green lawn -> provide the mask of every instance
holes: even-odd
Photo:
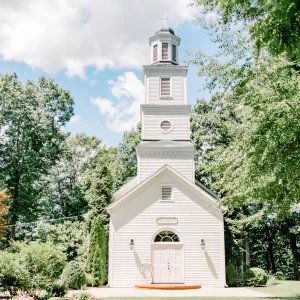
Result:
[[[102,298],[104,300],[163,300],[204,300],[218,300],[222,299],[239,300],[262,300],[266,299],[275,300],[300,300],[300,281],[283,281],[278,284],[274,286],[267,287],[251,288],[250,289],[270,295],[269,297],[260,298],[246,297],[183,297],[185,298],[179,297],[124,297]]]

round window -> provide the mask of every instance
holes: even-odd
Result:
[[[161,122],[160,127],[162,131],[166,133],[171,131],[172,127],[172,126],[171,122],[170,122],[166,120],[165,120]]]

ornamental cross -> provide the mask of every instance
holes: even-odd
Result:
[[[168,18],[165,14],[164,15],[161,19],[165,20],[164,21],[164,25],[166,25],[166,21]]]

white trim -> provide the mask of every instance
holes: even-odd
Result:
[[[159,48],[158,44],[160,43],[156,42],[158,43],[153,43],[151,47],[152,50],[151,51],[152,56],[151,59],[152,63],[154,63],[158,61],[159,61]],[[154,60],[154,53],[153,49],[154,51],[154,46],[157,46],[157,60]]]
[[[221,272],[223,276],[222,275],[223,279],[224,287],[226,286],[226,273],[225,256],[225,239],[224,222],[224,218],[222,215],[221,230],[220,238],[221,238],[220,244],[222,260]]]
[[[113,285],[113,252],[114,254],[113,247],[114,243],[113,242],[113,237],[114,237],[111,218],[110,217],[109,228],[109,257],[108,274],[108,285],[112,287]]]
[[[160,198],[159,202],[167,203],[170,202],[174,202],[174,188],[172,184],[164,183],[166,184],[160,184]],[[171,187],[171,200],[163,200],[162,197],[162,188],[164,187]]]

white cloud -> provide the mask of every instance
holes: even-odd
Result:
[[[112,1],[102,0],[25,0],[1,0],[0,5],[0,57],[5,60],[12,60],[25,63],[34,68],[38,68],[50,73],[64,70],[68,76],[79,76],[86,79],[85,67],[92,66],[99,70],[106,68],[140,68],[142,64],[149,62],[148,37],[153,34],[156,27],[162,24],[161,16],[165,13],[169,16],[169,24],[175,28],[184,22],[192,19],[191,8],[186,7],[191,0],[153,0],[149,1],[129,0],[116,0]]]
[[[81,116],[79,115],[73,115],[70,120],[69,123],[70,124],[77,124],[81,122]]]
[[[98,107],[100,113],[106,117],[106,122],[107,126],[111,131],[116,132],[122,132],[131,130],[139,121],[139,112],[140,106],[144,101],[144,87],[142,82],[136,77],[134,73],[130,72],[126,72],[117,77],[117,81],[110,80],[108,83],[109,84],[112,96],[115,97],[115,101],[100,97],[100,96],[95,98],[91,97],[90,101]]]

